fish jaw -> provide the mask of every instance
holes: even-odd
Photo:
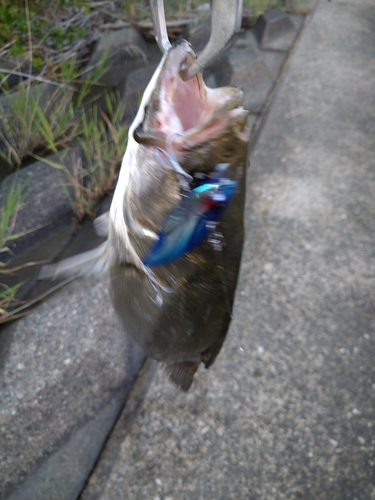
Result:
[[[242,107],[243,101],[243,92],[235,87],[228,87],[213,89],[206,86],[201,73],[190,80],[184,81],[180,74],[184,66],[190,66],[197,56],[189,43],[182,40],[176,46],[172,47],[161,63],[155,83],[154,91],[147,103],[147,108],[138,118],[132,132],[136,141],[147,146],[153,145],[168,150],[179,160],[182,153],[186,150],[190,151],[203,143],[218,139],[232,123],[245,113]],[[244,120],[240,120],[242,124],[242,130],[247,125]]]

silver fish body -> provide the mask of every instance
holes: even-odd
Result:
[[[171,380],[184,390],[188,390],[198,367],[202,361],[207,368],[213,363],[222,346],[230,323],[243,243],[243,219],[248,142],[247,113],[242,107],[242,92],[236,88],[209,89],[205,85],[201,74],[186,82],[180,76],[181,68],[191,65],[196,56],[189,42],[182,41],[170,49],[161,62],[146,90],[137,115],[129,131],[128,143],[109,214],[107,243],[98,251],[97,257],[103,264],[92,264],[96,254],[91,254],[89,266],[107,270],[110,275],[110,293],[116,311],[126,331],[148,355],[166,364]],[[207,180],[215,176],[215,166],[226,164],[223,177],[235,181],[236,190],[218,221],[206,221],[207,229],[205,238],[192,249],[162,265],[148,266],[144,264],[164,228],[165,222],[183,202],[184,198],[203,175]],[[75,267],[72,259],[55,274],[65,274],[64,269]]]

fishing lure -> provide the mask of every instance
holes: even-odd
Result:
[[[220,221],[223,212],[228,205],[237,188],[237,181],[225,178],[211,179],[188,192],[182,199],[181,203],[168,215],[159,234],[158,239],[151,249],[149,253],[143,260],[144,265],[151,267],[166,264],[191,251],[202,242],[212,229],[212,223]]]

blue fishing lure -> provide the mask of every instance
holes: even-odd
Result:
[[[188,192],[182,199],[181,203],[169,213],[165,221],[161,231],[158,235],[158,239],[151,249],[148,255],[143,259],[143,263],[148,266],[156,266],[169,263],[192,250],[204,240],[212,229],[212,222],[218,222],[234,194],[238,183],[232,179],[224,178],[211,179]]]

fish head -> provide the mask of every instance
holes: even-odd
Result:
[[[187,182],[197,173],[209,173],[219,164],[229,164],[228,177],[235,177],[236,157],[242,162],[248,142],[247,111],[243,109],[243,92],[235,87],[212,89],[206,86],[201,73],[187,81],[182,77],[185,70],[193,63],[197,56],[191,44],[181,39],[163,57],[144,94],[138,113],[129,131],[128,145],[124,158],[110,213],[110,230],[111,248],[116,248],[115,257],[122,253],[120,260],[142,265],[139,255],[145,255],[153,243],[147,235],[160,232],[166,218],[181,201],[183,189],[194,189],[194,183]]]
[[[194,78],[185,81],[183,75],[186,70],[195,60],[197,56],[191,44],[184,40],[179,40],[163,58],[153,91],[144,106],[143,118],[134,129],[133,137],[139,144],[147,146],[156,146],[169,152],[188,172],[201,171],[210,171],[218,162],[216,156],[212,154],[217,147],[216,143],[220,141],[224,144],[228,136],[232,137],[234,130],[243,142],[248,142],[248,137],[246,124],[248,112],[242,108],[243,100],[243,91],[236,87],[228,87],[213,89],[206,86],[201,73],[197,74]],[[225,149],[230,152],[228,140]]]

